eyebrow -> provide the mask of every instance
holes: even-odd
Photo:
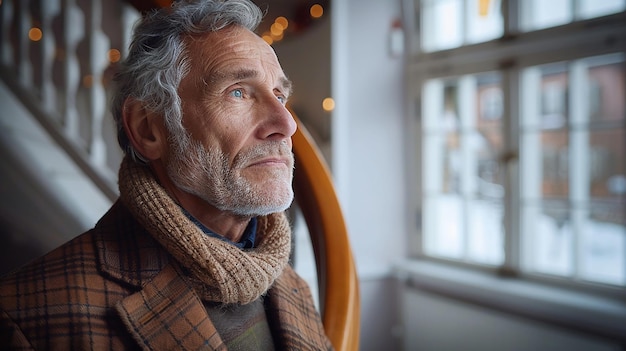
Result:
[[[214,72],[210,75],[209,82],[215,83],[222,81],[227,80],[239,81],[258,77],[259,73],[258,71],[249,69],[238,69],[240,70],[228,71],[220,71]],[[287,77],[284,76],[280,78],[280,84],[281,92],[287,96],[291,95],[293,84]]]

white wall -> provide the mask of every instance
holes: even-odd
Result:
[[[333,0],[331,43],[332,71],[332,92],[337,106],[332,116],[332,130],[333,172],[339,195],[343,205],[360,280],[361,298],[361,327],[360,350],[397,350],[400,344],[398,309],[400,309],[393,279],[385,278],[394,262],[405,255],[406,228],[405,213],[404,124],[403,60],[390,56],[388,51],[390,28],[393,20],[400,17],[400,2],[395,0]]]
[[[404,289],[402,296],[404,330],[404,345],[403,350],[446,351],[464,350],[469,351],[533,351],[537,350],[546,351],[617,351],[622,349],[617,343],[525,318],[492,310],[412,289]]]
[[[359,273],[363,278],[386,273],[393,262],[405,254],[404,246],[407,231],[405,227],[404,144],[404,120],[403,63],[401,59],[390,57],[388,50],[389,33],[393,20],[400,17],[400,1],[360,0],[334,0],[333,4],[332,49],[332,86],[337,108],[333,114],[332,144],[333,150],[333,169],[340,196],[343,203]]]

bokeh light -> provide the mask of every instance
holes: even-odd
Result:
[[[31,41],[38,41],[42,39],[43,34],[41,30],[41,29],[34,27],[30,29],[28,33],[28,36]]]
[[[285,30],[287,29],[289,25],[289,22],[286,17],[280,16],[275,19],[275,23],[276,23],[280,24],[283,28]]]
[[[115,49],[110,49],[107,53],[108,58],[109,62],[114,63],[118,62],[121,58],[121,54],[119,50]]]
[[[310,9],[310,13],[311,17],[316,18],[318,18],[322,17],[324,11],[322,6],[318,4],[313,4]]]
[[[335,102],[333,98],[327,97],[328,98],[323,99],[322,104],[323,109],[328,112],[333,111],[335,107]]]

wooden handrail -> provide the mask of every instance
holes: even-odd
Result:
[[[328,168],[315,143],[300,120],[292,113],[298,124],[298,129],[293,137],[293,146],[296,162],[294,177],[294,188],[297,203],[300,207],[307,223],[316,258],[320,296],[320,302],[325,330],[329,338],[337,350],[358,350],[360,323],[360,301],[357,274],[349,242],[347,230]]]

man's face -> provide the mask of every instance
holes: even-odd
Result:
[[[248,30],[238,27],[231,27],[221,31],[198,37],[187,38],[190,71],[180,84],[179,93],[182,103],[183,123],[188,135],[170,135],[169,149],[165,161],[168,174],[176,186],[199,197],[220,210],[246,216],[264,215],[285,210],[293,200],[292,180],[293,174],[293,159],[291,137],[296,131],[295,121],[284,105],[290,93],[291,86],[284,74],[272,49],[264,41]]]

